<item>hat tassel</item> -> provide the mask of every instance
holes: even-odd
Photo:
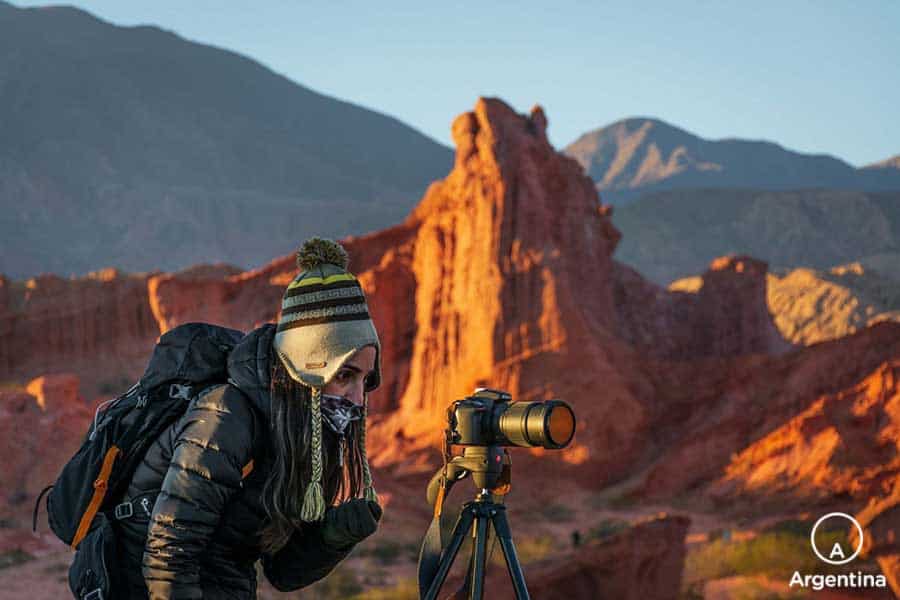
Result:
[[[325,503],[322,485],[322,425],[321,402],[321,389],[315,386],[312,393],[311,406],[312,425],[311,456],[312,469],[311,480],[306,490],[301,515],[301,519],[306,522],[320,521],[323,517],[325,512]]]

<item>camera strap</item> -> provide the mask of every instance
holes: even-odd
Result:
[[[420,598],[424,597],[436,575],[439,568],[442,549],[444,545],[441,524],[440,522],[444,499],[455,481],[447,479],[446,475],[442,473],[436,498],[434,504],[433,519],[424,537],[420,552],[418,568],[418,581]]]
[[[424,537],[420,551],[418,567],[418,582],[420,599],[425,597],[439,569],[442,552],[444,548],[443,530],[441,526],[441,518],[444,501],[455,483],[469,475],[468,471],[453,467],[456,465],[448,465],[440,476],[437,492],[434,496],[433,519]],[[502,496],[508,493],[510,485],[510,467],[506,462],[498,487],[492,490],[494,500],[502,503]],[[470,566],[460,590],[468,589],[472,570]],[[487,531],[490,537],[490,527]],[[450,477],[446,476],[449,470]]]

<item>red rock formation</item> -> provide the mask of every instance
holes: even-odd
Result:
[[[151,277],[147,285],[150,306],[158,325],[160,334],[180,324],[195,321],[203,321],[245,330],[249,329],[258,318],[258,314],[240,310],[245,303],[241,293],[252,291],[272,301],[267,304],[269,314],[274,317],[279,305],[278,300],[280,293],[275,285],[262,286],[259,275],[249,276],[232,267],[222,266],[215,268],[206,265],[202,270],[195,268],[171,274],[162,274]]]
[[[0,472],[0,519],[9,525],[28,526],[33,503],[40,490],[54,481],[60,468],[80,446],[93,414],[92,410],[79,398],[77,378],[71,375],[57,375],[37,378],[28,384],[27,391],[0,391],[0,439],[4,440],[4,465]]]
[[[775,334],[765,303],[765,264],[746,257],[727,257],[714,262],[696,293],[671,292],[654,286],[610,258],[619,238],[608,207],[601,205],[591,182],[574,160],[556,153],[545,138],[546,117],[538,107],[528,116],[518,115],[499,100],[482,99],[452,124],[458,149],[454,169],[444,180],[434,183],[403,224],[371,235],[344,240],[353,270],[363,282],[383,343],[385,371],[384,386],[373,395],[374,414],[370,446],[374,465],[402,472],[428,469],[436,464],[435,444],[447,404],[482,384],[505,389],[521,400],[563,397],[575,407],[579,425],[574,445],[561,452],[519,451],[528,473],[548,487],[574,481],[595,489],[632,477],[640,494],[663,499],[723,478],[733,455],[797,417],[819,398],[849,389],[900,352],[898,325],[878,325],[849,338],[781,355],[787,347]],[[51,372],[64,365],[83,377],[81,385],[97,381],[97,357],[109,356],[102,371],[141,374],[157,334],[183,321],[206,320],[245,330],[276,318],[282,290],[297,270],[291,255],[242,274],[218,266],[176,273],[63,280],[47,276],[22,285],[0,280],[0,361],[2,379]]]
[[[409,382],[401,398],[399,415],[405,435],[414,436],[434,429],[448,403],[482,384],[501,386],[520,397],[537,397],[544,391],[546,371],[522,381],[522,364],[537,357],[558,356],[580,346],[589,355],[612,320],[613,306],[608,281],[612,263],[610,257],[619,235],[601,212],[593,186],[574,161],[555,153],[546,138],[544,113],[537,107],[530,117],[521,117],[497,100],[479,100],[473,113],[462,114],[453,124],[453,135],[458,147],[455,168],[446,179],[431,186],[406,223],[416,228],[412,264],[415,281],[415,332]],[[594,357],[585,356],[588,366]]]
[[[94,383],[113,384],[106,378],[116,375],[113,387],[121,386],[121,372],[136,378],[142,370],[136,370],[135,359],[145,361],[159,332],[148,301],[146,283],[149,276],[141,274],[126,275],[107,268],[78,279],[65,279],[52,275],[45,275],[22,282],[0,281],[0,381],[25,380],[41,374],[63,370],[75,372]]]
[[[781,354],[792,347],[779,333],[768,310],[766,298],[766,263],[746,256],[725,256],[714,260],[691,292],[669,291],[646,280],[629,267],[617,263],[613,283],[617,314],[617,332],[630,343],[639,348],[643,354],[659,358],[678,360],[720,356],[738,356],[750,353]]]
[[[782,357],[752,357],[724,364],[695,365],[680,372],[672,368],[660,372],[660,381],[695,395],[681,403],[668,402],[653,429],[657,436],[666,439],[665,450],[641,478],[640,491],[644,497],[665,498],[715,482],[709,489],[711,496],[729,505],[742,498],[759,510],[768,504],[782,508],[826,501],[836,495],[858,506],[872,494],[883,493],[883,485],[898,474],[898,423],[895,370],[900,351],[900,324],[882,323],[845,338],[816,345]]]
[[[576,550],[563,555],[528,565],[523,568],[530,596],[544,600],[595,600],[599,599],[636,600],[652,599],[657,600],[675,599],[679,597],[685,554],[684,538],[690,522],[686,517],[661,517],[641,522],[608,538],[584,544]],[[504,568],[490,565],[485,582],[485,596],[492,598],[513,598],[514,594],[508,574]],[[446,581],[442,589],[442,597],[468,597],[464,595],[452,596],[462,583],[462,578]],[[459,554],[455,562],[464,561],[466,557]]]
[[[764,265],[747,258],[726,258],[706,273],[704,287],[695,299],[656,288],[610,259],[620,235],[611,224],[611,211],[600,203],[592,184],[575,161],[555,152],[545,137],[546,117],[538,107],[525,118],[498,100],[484,99],[452,124],[458,149],[454,169],[445,180],[435,183],[403,224],[376,234],[345,240],[355,270],[366,288],[372,313],[382,333],[386,368],[385,385],[371,398],[379,421],[373,428],[372,449],[376,465],[420,460],[408,452],[431,446],[442,423],[445,405],[482,384],[510,390],[517,399],[568,398],[579,412],[580,430],[574,447],[551,456],[592,475],[595,486],[624,476],[653,449],[654,421],[665,401],[680,406],[679,391],[668,390],[648,356],[677,359],[727,356],[784,349],[773,337],[764,298]],[[135,335],[148,348],[158,333],[185,321],[204,320],[244,329],[275,319],[282,289],[296,271],[292,257],[284,257],[256,270],[240,274],[206,269],[149,277],[147,296],[116,304],[132,312],[151,311],[156,329],[152,335]],[[32,308],[3,317],[22,320],[23,338],[38,337],[39,323]],[[698,379],[692,369],[677,368],[689,382]],[[131,361],[139,374],[147,354]],[[77,289],[83,282],[56,282]],[[8,347],[0,355],[13,356]]]
[[[900,390],[898,386],[900,362],[899,358],[880,365],[860,382],[836,393],[822,395],[779,428],[753,443],[731,458],[724,475],[711,489],[718,495],[731,496],[739,494],[772,496],[786,493],[807,499],[828,498],[836,493],[862,502],[889,492],[900,472]]]
[[[715,263],[707,274],[704,292],[692,298],[653,286],[610,259],[619,237],[610,220],[611,209],[601,205],[589,181],[571,160],[554,152],[545,139],[543,113],[536,109],[529,118],[517,115],[498,100],[480,100],[473,112],[460,116],[452,126],[458,152],[454,169],[445,180],[435,183],[404,225],[415,228],[410,251],[415,283],[415,323],[408,385],[400,397],[398,410],[373,429],[375,464],[401,463],[415,450],[435,443],[447,404],[482,384],[508,390],[518,399],[567,398],[576,408],[582,428],[574,446],[550,459],[562,459],[563,471],[551,468],[547,476],[565,476],[571,466],[596,486],[626,475],[651,447],[651,416],[664,400],[645,372],[647,355],[678,359],[786,351],[787,346],[774,329],[765,304],[765,264],[746,257],[729,257]],[[370,303],[378,307],[382,302],[376,291]],[[408,327],[404,321],[392,321],[389,327]]]
[[[36,403],[43,413],[51,413],[74,409],[79,410],[87,406],[83,399],[78,395],[79,381],[77,376],[72,374],[58,374],[38,377],[30,382],[26,387],[27,393],[34,397]]]
[[[885,496],[873,498],[866,507],[856,517],[864,531],[864,542],[861,556],[865,557],[874,556],[895,595],[900,598],[900,477],[895,482],[893,491]],[[850,542],[855,548],[858,543],[856,527],[851,527]]]

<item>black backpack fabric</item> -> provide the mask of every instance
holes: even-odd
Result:
[[[57,537],[77,551],[69,572],[69,582],[72,592],[81,600],[100,600],[113,597],[118,586],[117,571],[113,566],[116,555],[115,535],[111,523],[134,472],[149,447],[163,431],[183,415],[192,399],[215,386],[227,383],[227,356],[244,335],[241,331],[204,323],[187,323],[174,328],[162,335],[154,349],[146,371],[139,381],[123,394],[100,406],[81,447],[62,469],[54,484],[42,491],[35,505],[34,528],[41,496],[50,489],[46,502],[49,526]]]

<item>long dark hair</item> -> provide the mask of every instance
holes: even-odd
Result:
[[[300,518],[304,497],[311,475],[310,441],[312,429],[310,407],[312,396],[310,388],[292,379],[276,354],[272,350],[270,387],[271,405],[271,419],[269,425],[270,444],[268,444],[270,469],[262,490],[262,504],[270,520],[261,533],[260,542],[263,553],[275,553],[285,545],[296,530],[302,532],[305,524]],[[363,481],[363,461],[359,444],[363,422],[358,420],[351,422],[345,435],[344,467],[339,466],[339,437],[323,424],[322,433],[323,475],[322,483],[326,505],[359,496]]]

